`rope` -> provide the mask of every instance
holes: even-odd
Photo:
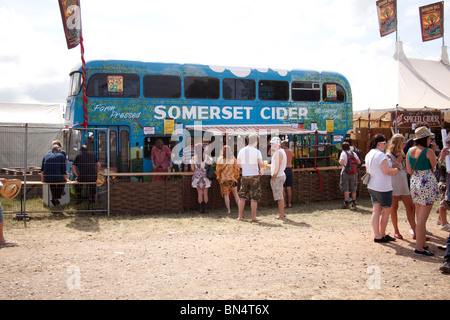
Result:
[[[86,83],[86,71],[85,66],[84,51],[83,38],[80,34],[80,42],[81,54],[82,68],[83,74],[82,72],[83,88],[83,101],[84,119],[83,123],[80,125],[85,128],[86,128],[88,124],[88,115],[87,106],[88,100],[87,96]]]
[[[319,179],[319,190],[322,191],[322,184],[320,171],[316,166],[317,157],[318,143],[318,131],[316,130],[315,134],[316,138],[315,139],[315,154],[314,165],[314,169],[317,171]]]

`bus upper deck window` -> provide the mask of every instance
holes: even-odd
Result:
[[[340,85],[336,83],[324,83],[323,86],[322,91],[323,101],[326,102],[345,102],[346,100],[346,93],[343,87]]]
[[[259,98],[260,100],[283,101],[287,101],[289,98],[289,83],[286,81],[262,80],[259,83]]]
[[[256,95],[255,80],[247,79],[223,79],[223,98],[226,100],[254,100]]]
[[[136,74],[115,74],[99,73],[91,76],[88,82],[87,87],[87,95],[90,97],[107,97],[130,98],[135,98],[139,97],[140,93],[140,77]]]
[[[320,84],[315,82],[292,82],[292,99],[293,101],[316,102],[320,101]]]
[[[145,98],[181,98],[181,78],[177,76],[165,75],[146,75],[143,79],[143,90]]]
[[[184,85],[185,83],[185,97],[189,99],[219,99],[220,95],[220,82],[218,78],[206,77],[192,77],[190,76],[185,78]]]

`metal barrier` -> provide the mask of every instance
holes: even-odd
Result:
[[[6,200],[0,197],[1,202],[5,213],[15,213],[18,220],[22,220],[26,223],[30,218],[29,214],[34,213],[93,212],[106,212],[109,216],[109,204],[110,139],[108,128],[91,128],[87,129],[79,128],[65,128],[25,124],[21,125],[0,125],[0,178],[9,179],[17,179],[21,181],[22,187],[19,196],[12,200]],[[87,138],[88,152],[93,153],[94,146],[100,146],[104,149],[106,157],[102,160],[101,171],[107,175],[103,182],[91,179],[79,179],[83,182],[77,182],[72,170],[72,165],[75,160],[76,156],[80,154],[82,135]],[[55,141],[60,141],[65,159],[64,167],[67,173],[67,181],[55,183],[52,179],[55,175],[45,173],[45,182],[41,182],[41,169],[44,157],[51,152],[52,146]],[[53,186],[63,185],[61,201],[53,203]],[[101,135],[91,134],[100,130],[104,132],[102,141],[95,140]],[[95,189],[95,198],[90,197],[86,192]],[[87,199],[87,204],[80,201]],[[79,162],[82,167],[85,163]]]

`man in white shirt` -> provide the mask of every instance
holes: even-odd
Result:
[[[287,163],[287,157],[285,151],[281,147],[281,140],[277,137],[273,137],[270,142],[271,144],[272,155],[271,164],[271,177],[272,177],[270,182],[274,198],[278,205],[279,211],[279,215],[276,219],[284,220],[285,217],[284,208],[283,185],[286,179],[285,170]]]
[[[264,167],[261,152],[256,148],[259,138],[257,134],[249,135],[249,141],[248,145],[240,150],[237,157],[237,165],[242,168],[241,186],[238,194],[240,199],[239,202],[239,215],[238,220],[242,220],[246,200],[250,200],[251,210],[251,222],[257,222],[261,219],[256,218],[257,205],[261,198],[262,192],[260,182],[260,177],[263,173]]]

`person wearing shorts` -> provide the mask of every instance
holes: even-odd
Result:
[[[248,139],[249,139],[248,145],[240,150],[237,157],[237,164],[242,170],[241,186],[238,193],[239,199],[239,213],[238,220],[242,220],[246,200],[250,200],[251,212],[251,222],[258,222],[260,219],[256,217],[257,207],[258,202],[260,201],[262,192],[260,182],[260,177],[263,173],[264,167],[261,152],[256,147],[258,144],[259,137],[255,134],[251,134]]]
[[[387,138],[381,134],[377,134],[370,140],[370,149],[365,158],[366,170],[370,175],[370,180],[367,186],[373,206],[372,219],[372,224],[374,235],[374,242],[381,243],[391,241],[395,241],[395,239],[386,234],[386,229],[391,212],[393,187],[392,189],[391,175],[398,175],[398,169],[389,167],[387,155],[384,152],[386,148]]]
[[[285,151],[281,147],[281,140],[277,137],[273,137],[270,142],[271,144],[272,155],[271,164],[271,179],[270,183],[275,201],[277,201],[279,211],[279,215],[276,219],[284,220],[285,216],[284,209],[283,185],[286,179],[285,171],[287,160]]]
[[[361,162],[356,153],[350,150],[350,144],[347,142],[342,142],[342,152],[340,158],[339,163],[342,167],[340,178],[340,188],[344,195],[344,203],[342,209],[349,209],[349,199],[351,193],[352,201],[350,205],[350,209],[356,210],[357,181],[357,172],[352,173],[354,174],[347,173],[346,169],[348,168],[348,155],[353,155],[356,160],[359,166]]]

